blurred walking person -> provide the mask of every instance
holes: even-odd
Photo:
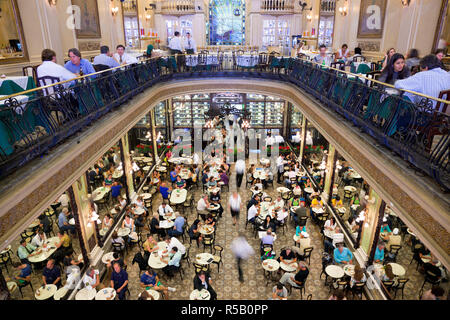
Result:
[[[250,258],[255,253],[253,249],[248,243],[243,233],[239,233],[239,235],[236,239],[235,238],[231,244],[231,249],[237,261],[237,265],[239,274],[239,281],[242,282],[244,281],[243,272],[241,266],[242,260],[246,260]]]

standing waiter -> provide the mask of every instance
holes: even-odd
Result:
[[[188,31],[186,34],[186,39],[184,45],[185,51],[186,49],[186,54],[193,54],[197,51],[196,46],[195,40],[192,38],[190,33]]]

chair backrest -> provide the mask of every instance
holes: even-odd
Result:
[[[60,79],[57,77],[48,76],[44,76],[42,77],[38,77],[37,79],[37,83],[36,83],[38,87],[44,87],[48,85],[54,84],[60,82]],[[48,95],[54,92],[54,89],[52,88],[45,88],[44,90],[43,88],[44,94],[44,95]]]
[[[110,67],[106,65],[102,64],[95,64],[97,65],[93,65],[95,71],[97,72],[106,70],[110,69]],[[106,72],[104,73],[101,74],[104,75],[108,73]]]
[[[409,280],[408,278],[404,279],[398,279],[398,282],[397,289],[402,289],[404,288],[406,284]]]
[[[390,252],[396,255],[398,254],[398,251],[403,247],[400,245],[391,245],[390,248]]]
[[[353,57],[353,62],[362,62],[366,60],[367,59],[363,56],[355,56],[357,57]]]
[[[306,299],[307,300],[312,300],[312,294],[309,294]]]
[[[311,253],[312,252],[314,248],[312,247],[307,247],[309,248],[305,248],[304,251],[304,258],[310,257]]]
[[[441,99],[445,100],[449,100],[450,88],[449,90],[445,90],[440,92],[438,98]],[[435,110],[438,111],[443,112],[441,113],[446,113],[447,108],[448,104],[443,104],[442,107],[442,111],[441,108],[441,102],[438,102],[436,105]]]

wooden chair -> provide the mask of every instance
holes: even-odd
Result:
[[[295,285],[297,286],[289,286],[289,295],[293,294],[292,293],[292,289],[294,289],[299,290],[300,296],[300,300],[304,299],[303,298],[303,294],[301,293],[305,293],[306,295],[305,289],[306,279],[305,282],[303,282],[301,286]]]
[[[449,95],[450,93],[450,88],[449,90],[445,90],[440,92],[438,98],[441,99],[446,100],[448,101],[450,97]],[[446,113],[448,104],[446,104],[442,103],[442,111],[440,111],[441,109],[441,102],[437,102],[436,105],[435,110],[438,111],[442,112],[444,114]]]
[[[313,247],[309,247],[304,249],[304,253],[302,257],[304,261],[308,260],[308,265],[310,265],[310,262],[311,254],[314,248]]]
[[[397,291],[400,290],[401,290],[402,295],[402,299],[404,299],[404,288],[409,280],[409,279],[405,278],[407,279],[398,279],[398,283],[394,288],[393,286],[394,292],[394,300],[396,297]]]
[[[355,283],[355,284],[351,289],[352,295],[354,299],[355,295],[358,296],[362,301],[362,296],[363,290],[366,284],[365,282],[361,283]]]
[[[34,294],[34,289],[32,285],[31,281],[23,283],[18,283],[18,287],[22,297],[23,299],[23,294],[22,289],[28,286],[30,286],[31,289]]]
[[[215,245],[213,246],[214,250],[214,254],[212,263],[217,264],[218,272],[219,274],[220,270],[220,264],[223,264],[222,259],[222,253],[224,249],[222,246],[218,245]],[[219,255],[216,254],[219,253]]]
[[[209,265],[204,265],[198,264],[194,262],[193,264],[194,268],[195,274],[199,274],[201,271],[208,272],[209,272]]]
[[[386,264],[388,262],[396,262],[396,260],[399,250],[403,247],[400,245],[391,245],[390,248],[388,256],[387,254],[384,260],[384,264]],[[389,254],[393,254],[394,255],[393,257],[389,257]]]
[[[202,239],[203,248],[203,252],[204,252],[206,247],[210,247],[210,252],[212,255],[212,249],[214,245],[215,240],[213,235],[205,235]]]
[[[4,265],[8,273],[9,273],[8,267],[7,265],[8,261],[11,265],[12,267],[12,262],[11,258],[10,253],[8,250],[7,252],[0,254],[0,266],[3,265]]]
[[[34,65],[36,66],[28,65],[30,66],[25,66],[22,68],[23,74],[23,76],[27,76],[32,77],[35,83],[36,86],[37,84],[37,67],[38,69],[39,65]]]

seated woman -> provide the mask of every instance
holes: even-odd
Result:
[[[355,284],[360,283],[365,283],[367,279],[362,268],[358,265],[355,265],[354,271],[354,275],[351,277],[350,284],[349,284],[351,289]]]
[[[66,255],[63,260],[63,264],[66,268],[72,266],[77,266],[81,269],[82,269],[84,264],[83,263],[82,261],[75,260],[73,257],[73,251],[70,251],[66,253]]]
[[[255,188],[258,187],[258,189],[262,191],[263,189],[263,184],[262,184],[260,179],[258,178],[259,179],[254,179],[253,183],[252,184]]]
[[[388,264],[384,266],[384,270],[385,272],[381,280],[382,280],[383,284],[385,282],[389,282],[393,281],[393,285],[391,286],[396,286],[397,282],[396,277],[393,272],[392,267],[390,264]]]
[[[201,223],[199,219],[196,219],[190,227],[188,231],[188,232],[190,239],[196,240],[197,244],[198,247],[201,240],[201,234],[198,229],[199,227],[199,223]]]
[[[289,200],[288,204],[289,202],[289,207],[296,207],[300,206],[300,197],[299,195],[295,195]]]
[[[113,182],[113,179],[111,174],[107,174],[109,175],[105,178],[103,185],[105,187],[111,187]]]
[[[113,220],[110,214],[108,212],[103,219],[102,224],[102,229],[107,229],[111,228],[111,227],[113,224]]]
[[[125,247],[125,243],[123,238],[118,236],[117,232],[115,230],[112,235],[112,240],[110,241],[114,244],[115,243],[120,244],[120,248],[122,251]]]
[[[296,227],[296,236],[301,238],[303,237],[302,232],[307,233],[306,229],[306,225],[304,221],[301,221]]]
[[[122,228],[129,228],[130,230],[130,235],[133,232],[135,232],[135,223],[133,219],[127,214],[124,219],[122,224]],[[128,237],[128,242],[131,242],[132,238],[130,237]]]
[[[216,222],[212,215],[210,214],[209,214],[206,219],[205,222],[206,225],[212,226],[214,227],[216,223]]]
[[[405,64],[405,59],[403,55],[399,53],[395,53],[391,58],[386,66],[383,70],[378,80],[379,81],[394,85],[397,80],[409,78],[410,74],[410,70]]]
[[[259,231],[266,231],[269,229],[270,229],[274,232],[276,232],[276,225],[274,221],[273,220],[270,215],[267,215],[263,222],[258,228]]]
[[[152,174],[150,184],[151,186],[155,186],[155,187],[159,186],[161,180],[160,179],[160,173],[158,171],[154,170]]]
[[[326,221],[324,225],[324,229],[327,230],[334,231],[336,227],[336,225],[334,217],[331,217],[330,219]]]

